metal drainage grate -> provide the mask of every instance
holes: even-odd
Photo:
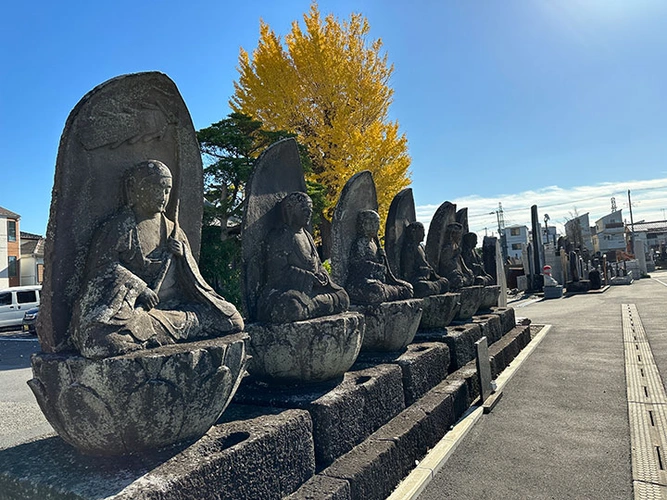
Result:
[[[636,499],[667,499],[667,396],[635,304],[622,304],[622,320],[624,341],[628,407],[632,452],[633,485]]]

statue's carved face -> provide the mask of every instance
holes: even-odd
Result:
[[[380,218],[377,212],[370,210],[366,210],[359,213],[358,218],[358,231],[363,235],[369,237],[374,237],[378,234],[380,226]]]
[[[306,227],[309,223],[312,216],[312,202],[309,196],[304,193],[290,193],[282,202],[282,209],[284,221],[289,225],[293,227],[302,228]]]
[[[425,230],[423,224],[419,222],[413,222],[407,226],[407,232],[406,236],[413,242],[420,243],[424,240],[425,234]]]
[[[141,164],[135,168],[128,180],[127,187],[128,200],[135,212],[145,215],[153,215],[163,212],[167,206],[172,188],[172,179],[171,174],[167,167],[162,164],[150,162],[145,164]]]

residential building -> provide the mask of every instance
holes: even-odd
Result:
[[[20,246],[19,215],[0,206],[0,289],[16,286],[20,286]]]
[[[569,220],[565,224],[565,230],[566,236],[572,245],[574,249],[579,249],[584,250],[585,247],[591,255],[595,251],[592,239],[592,235],[589,218],[589,212]]]
[[[529,231],[527,226],[523,225],[512,225],[504,228],[504,233],[507,246],[507,252],[509,257],[516,259],[521,259],[522,255],[522,250],[529,242]]]
[[[31,285],[42,284],[44,267],[44,252],[45,238],[36,234],[20,232],[21,242],[21,254],[20,263],[21,285]]]
[[[634,233],[636,241],[644,241],[646,250],[652,249],[655,252],[661,252],[667,245],[667,220],[660,221],[647,222],[643,221],[634,224]],[[630,241],[632,229],[630,226],[626,226],[626,240]]]
[[[616,210],[596,221],[593,238],[594,251],[603,254],[615,253],[617,250],[626,251],[625,226],[622,217],[622,210]]]

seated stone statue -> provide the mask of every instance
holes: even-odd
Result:
[[[457,290],[463,287],[474,285],[474,274],[465,264],[461,256],[462,224],[455,222],[448,225],[445,231],[445,243],[442,247],[440,257],[439,274],[447,278],[451,289]]]
[[[285,323],[345,312],[349,307],[349,298],[345,290],[331,281],[330,276],[320,261],[313,239],[307,229],[312,213],[312,201],[305,193],[295,192],[286,196],[279,204],[283,224],[280,228],[274,229],[268,238],[269,242],[266,249],[266,282],[258,304],[258,319],[265,322],[276,323]]]
[[[473,232],[470,232],[463,235],[462,242],[462,251],[461,253],[463,261],[466,266],[474,275],[474,284],[488,286],[494,283],[494,278],[485,272],[483,263],[480,257],[475,250],[477,243],[477,234]]]
[[[362,210],[357,217],[357,236],[350,249],[348,275],[346,285],[352,303],[359,304],[375,304],[412,298],[413,291],[411,283],[396,279],[392,274],[388,267],[385,253],[378,240],[378,234],[380,223],[379,215],[373,210]]]
[[[240,331],[244,326],[242,318],[234,306],[223,299],[201,277],[186,236],[164,213],[172,186],[172,176],[167,166],[156,160],[148,160],[128,169],[124,178],[126,206],[95,231],[89,250],[81,294],[74,308],[70,328],[74,344],[83,356],[95,359],[118,355],[134,350],[198,338],[214,336]]]
[[[448,280],[437,275],[426,259],[425,252],[422,243],[425,236],[425,232],[423,224],[419,222],[413,222],[406,227],[404,241],[400,256],[400,266],[402,277],[406,279],[413,287],[415,297],[420,298],[432,295],[446,293],[449,289],[449,284]]]

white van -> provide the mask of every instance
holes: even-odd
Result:
[[[22,324],[24,313],[29,309],[39,306],[40,302],[41,285],[12,287],[4,290],[0,290],[0,328]]]

